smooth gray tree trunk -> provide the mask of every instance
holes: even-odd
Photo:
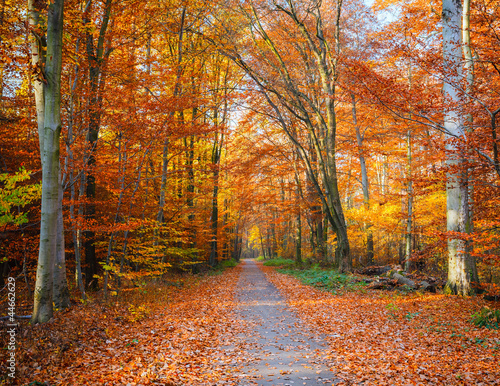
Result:
[[[448,153],[447,160],[448,171],[446,188],[447,198],[447,231],[466,234],[469,230],[468,188],[463,176],[464,152],[457,140],[465,140],[464,119],[464,113],[460,106],[463,98],[459,89],[462,78],[462,42],[461,31],[462,5],[460,1],[454,0],[443,0],[442,20],[443,24],[443,60],[444,78],[443,93],[445,104],[444,126],[448,133],[447,137],[448,141],[447,148]],[[446,292],[461,295],[468,295],[472,293],[471,278],[472,265],[476,262],[470,259],[467,253],[467,247],[464,239],[451,236],[448,240],[448,280],[445,288]]]
[[[59,175],[60,171],[59,156],[61,124],[60,108],[61,100],[60,88],[61,84],[62,50],[63,16],[64,0],[55,0],[49,4],[47,23],[47,44],[45,70],[44,103],[44,120],[43,129],[40,135],[42,166],[42,197],[40,243],[34,298],[34,308],[31,323],[42,323],[48,321],[53,316],[53,301],[54,265],[56,257],[58,233],[58,217],[60,198],[60,190]],[[35,5],[31,4],[33,11]]]

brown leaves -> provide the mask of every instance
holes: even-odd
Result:
[[[198,385],[223,383],[230,384],[232,376],[226,367],[238,353],[222,351],[221,346],[229,344],[235,337],[238,327],[232,316],[232,298],[237,278],[237,268],[223,275],[201,278],[189,278],[182,289],[172,287],[148,288],[149,297],[142,297],[142,302],[132,306],[120,303],[101,307],[91,305],[76,307],[63,315],[58,313],[53,321],[45,326],[37,326],[30,329],[31,339],[22,340],[18,354],[23,358],[15,384],[24,384],[33,380],[60,385],[93,385],[116,384],[146,385],[151,384],[174,385],[189,384]]]
[[[332,363],[332,370],[348,384],[363,382],[382,385],[389,384],[403,385],[407,384],[446,385],[498,384],[500,369],[498,358],[500,351],[500,332],[496,330],[477,329],[468,320],[481,301],[475,298],[463,298],[439,295],[414,295],[400,296],[389,293],[347,293],[339,297],[304,285],[294,278],[277,273],[266,267],[268,277],[288,299],[290,304],[310,327],[326,335],[331,350],[328,356]]]

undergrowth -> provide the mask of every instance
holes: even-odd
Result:
[[[291,267],[295,265],[295,261],[290,259],[277,258],[275,259],[268,260],[263,263],[264,266],[285,267]]]
[[[348,290],[350,291],[358,289],[365,286],[366,284],[362,282],[357,282],[353,275],[343,274],[331,269],[322,269],[317,266],[314,266],[308,269],[279,269],[278,272],[279,272],[296,277],[304,284],[329,291],[335,293],[339,290]]]
[[[238,262],[233,259],[228,259],[230,260],[224,260],[219,262],[215,267],[211,268],[209,272],[208,271],[209,276],[222,274],[226,269],[231,268],[232,268],[238,265]]]
[[[499,329],[500,323],[500,310],[498,309],[495,310],[485,306],[478,312],[473,314],[471,318],[471,322],[478,327],[482,327],[490,329]]]
[[[234,259],[230,259],[228,260],[224,260],[220,263],[223,268],[231,268],[237,266],[238,262],[237,263]]]

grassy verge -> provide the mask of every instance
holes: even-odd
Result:
[[[240,263],[238,262],[233,259],[228,259],[230,260],[225,260],[221,261],[214,267],[210,268],[209,272],[208,270],[208,275],[212,276],[215,275],[219,275],[221,274],[228,269],[235,267]]]
[[[340,290],[346,290],[351,291],[363,288],[367,284],[357,281],[353,275],[343,274],[331,269],[324,269],[314,266],[308,269],[302,269],[289,267],[287,268],[279,269],[278,272],[293,276],[299,279],[303,283],[318,288],[335,293]]]
[[[233,259],[228,259],[230,260],[224,260],[219,264],[224,268],[230,268],[234,267],[238,265],[238,262]]]
[[[295,261],[294,261],[290,259],[277,258],[275,259],[268,260],[263,263],[264,266],[283,267],[291,267],[295,266]]]

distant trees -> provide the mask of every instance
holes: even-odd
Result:
[[[337,82],[339,73],[342,1],[337,2],[332,20],[326,20],[322,13],[327,13],[326,4],[315,3],[301,4],[290,0],[281,4],[263,1],[256,3],[243,3],[237,11],[241,27],[249,38],[237,41],[228,40],[224,32],[235,28],[229,25],[221,26],[219,39],[225,44],[224,52],[253,79],[257,88],[256,92],[261,93],[268,107],[253,107],[266,110],[266,115],[280,126],[304,163],[309,181],[319,198],[320,222],[316,230],[319,234],[317,239],[319,258],[323,261],[327,253],[324,243],[325,234],[321,222],[324,214],[336,236],[335,262],[341,271],[349,271],[352,266],[347,229],[338,184],[336,153],[337,135],[337,124],[335,107]],[[236,31],[228,36],[240,36]],[[245,54],[240,53],[244,46]]]

